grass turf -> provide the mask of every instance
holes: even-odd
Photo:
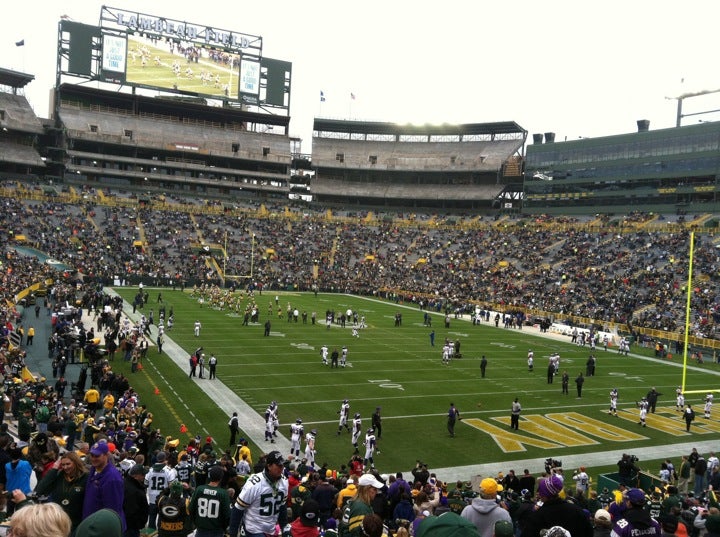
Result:
[[[338,294],[264,293],[256,297],[261,322],[242,327],[242,316],[200,305],[189,293],[162,289],[166,307],[175,310],[175,326],[168,335],[190,353],[199,345],[219,358],[218,378],[262,415],[270,400],[278,400],[282,434],[289,435],[289,424],[301,417],[307,429],[318,428],[317,462],[337,467],[348,462],[353,450],[348,433],[337,436],[337,411],[343,398],[350,399],[351,413],[361,412],[364,435],[376,406],[382,406],[383,434],[376,466],[387,471],[406,468],[419,458],[434,468],[533,458],[560,458],[564,455],[669,444],[717,435],[720,429],[715,421],[697,420],[693,436],[687,436],[675,410],[675,389],[681,382],[681,369],[663,360],[643,360],[597,349],[596,376],[586,379],[581,400],[576,397],[574,379],[584,368],[590,349],[533,335],[528,331],[497,329],[493,323],[476,326],[452,317],[449,328],[444,328],[442,315],[432,315],[436,346],[430,346],[430,328],[423,326],[423,313],[414,304],[402,304]],[[165,355],[158,356],[153,348],[142,372],[131,376],[131,382],[147,401],[163,434],[178,436],[180,424],[188,425],[188,435],[212,435],[223,445],[227,440],[227,418],[207,395],[187,381],[187,371],[178,369]],[[368,327],[352,338],[350,326],[325,328],[324,317],[329,308],[339,312],[351,309],[365,315]],[[639,428],[635,403],[654,385],[661,394],[657,414],[648,418],[648,428]],[[561,395],[559,377],[551,385],[546,381],[547,358],[553,352],[561,353],[561,370],[570,374],[570,395]],[[321,364],[320,347],[324,344],[331,349],[348,345],[348,368],[333,370]],[[460,341],[463,358],[443,367],[440,359],[444,338]],[[519,442],[509,434],[509,407],[516,396],[523,404]],[[686,388],[704,390],[716,384],[716,376],[688,369]],[[456,427],[456,438],[449,438],[446,428],[446,411],[453,401],[464,419]],[[621,418],[608,417],[609,390],[619,388]],[[307,324],[286,321],[287,303],[308,314]],[[479,361],[483,353],[489,360],[486,379],[480,378]],[[529,348],[535,351],[535,371],[529,374],[526,357]],[[687,396],[701,416],[702,393]],[[156,292],[150,290],[150,300],[143,311],[155,310],[157,320]],[[120,288],[116,290],[129,302],[137,290]],[[271,337],[263,337],[263,324],[269,317],[272,324]],[[202,321],[201,337],[192,335],[195,319]],[[634,347],[631,352],[651,356],[653,350]],[[403,313],[402,327],[393,326],[396,312]],[[657,470],[659,463],[643,461],[642,467]],[[717,372],[717,364],[707,362],[702,369]],[[310,324],[312,311],[317,312],[317,325]],[[266,447],[254,446],[254,454]],[[116,363],[122,371],[128,364]]]

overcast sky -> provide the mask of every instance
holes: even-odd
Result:
[[[608,0],[604,1],[518,0],[513,2],[474,0],[402,0],[328,1],[201,2],[124,0],[106,5],[263,37],[264,56],[293,62],[290,135],[303,138],[303,151],[309,153],[314,116],[423,124],[515,121],[530,133],[555,131],[557,141],[636,131],[637,119],[650,119],[652,129],[675,126],[677,101],[665,99],[685,93],[720,89],[717,28],[720,12],[720,2],[693,0],[683,2]],[[37,0],[25,0],[5,10],[0,55],[2,66],[35,75],[25,92],[37,114],[47,118],[49,98],[55,75],[57,24],[63,14],[81,23],[98,24],[102,1],[76,0],[61,3]],[[685,100],[684,113],[720,109],[720,93]],[[717,114],[685,117],[684,125],[720,118]],[[326,100],[320,103],[320,91],[324,92]],[[23,48],[14,44],[24,39]]]

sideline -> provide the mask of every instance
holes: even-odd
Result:
[[[251,440],[261,449],[265,444],[265,423],[261,416],[250,406],[220,380],[201,379],[194,377],[186,379],[188,383],[192,382],[202,391],[207,394],[224,413],[223,417],[217,416],[226,424],[233,412],[238,412],[239,426],[245,437]],[[172,340],[166,332],[162,350],[175,364],[182,371],[187,374],[188,370],[188,353]],[[290,441],[279,432],[274,444],[267,444],[285,455],[290,454]],[[123,313],[134,322],[140,319],[142,312],[132,313],[132,305],[124,300]],[[118,295],[113,289],[107,287],[102,290],[113,297]],[[157,336],[157,327],[153,324],[151,331],[153,342]],[[225,446],[224,438],[213,438],[219,446]],[[182,393],[183,388],[173,387]],[[205,424],[199,423],[199,426],[204,428]],[[186,402],[180,397],[181,401],[187,406]],[[157,372],[162,376],[161,372]]]
[[[717,440],[704,441],[645,447],[632,450],[613,450],[556,457],[562,460],[564,469],[568,471],[583,466],[605,466],[612,465],[622,457],[623,453],[629,452],[639,457],[639,465],[643,467],[643,460],[663,459],[689,454],[694,446],[701,453],[716,450]],[[265,424],[261,416],[221,381],[211,381],[207,379],[189,378],[187,382],[192,382],[212,398],[228,419],[232,412],[237,411],[241,429],[261,450],[266,444],[264,436]],[[469,465],[440,468],[430,468],[441,480],[449,482],[460,480],[466,481],[477,476],[496,476],[498,472],[513,469],[519,474],[525,469],[536,475],[544,471],[544,459],[533,458],[508,461],[500,460]],[[187,372],[187,353],[166,334],[163,350],[181,371]],[[285,455],[290,452],[290,442],[279,430],[275,444],[267,444]],[[525,326],[521,332],[527,331],[534,336],[562,340],[569,344],[568,338],[559,334],[540,333],[538,328]],[[124,300],[123,313],[133,321],[139,320],[141,313],[132,314],[132,306]],[[387,301],[366,297],[348,295],[368,301],[387,305]],[[720,376],[720,372],[708,371],[692,365],[687,368]],[[656,359],[630,353],[632,357],[657,363]],[[104,292],[114,297],[118,294],[111,288],[104,288]],[[469,316],[465,315],[453,321],[470,322]],[[682,367],[682,364],[663,360],[663,364]],[[382,467],[382,454],[376,457],[377,466]],[[153,338],[157,337],[157,326],[151,326]],[[404,468],[391,470],[385,469],[386,473],[409,470]],[[415,310],[415,307],[397,304],[404,309]],[[656,468],[643,468],[655,474]],[[430,312],[437,316],[445,316],[440,313]],[[218,443],[222,445],[222,439],[215,439]]]
[[[503,327],[494,327],[494,322],[481,322],[480,326],[485,326],[502,330],[506,330],[518,333],[524,333],[529,332],[532,336],[560,341],[568,344],[572,344],[569,336],[550,332],[542,332],[535,326],[526,326],[521,329],[507,329]],[[679,362],[663,360],[658,360],[657,358],[640,355],[630,352],[629,357],[637,358],[654,363],[660,363],[682,368],[683,364]],[[699,372],[720,376],[720,371],[714,371],[688,364],[687,369]],[[384,301],[376,298],[351,295],[350,296],[371,302],[387,305],[388,301]],[[457,318],[451,313],[451,321],[458,321],[471,323],[470,315],[466,314],[462,314]],[[417,305],[411,306],[403,304],[397,304],[395,306],[414,311],[421,311]],[[422,310],[439,317],[444,318],[445,314],[428,310]],[[601,347],[596,347],[596,351],[601,356],[600,351]],[[616,347],[611,351],[606,351],[617,354]],[[589,350],[589,346],[584,347]]]

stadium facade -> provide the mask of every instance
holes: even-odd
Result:
[[[310,188],[313,198],[324,204],[392,208],[419,208],[439,210],[489,210],[508,184],[517,183],[522,173],[522,153],[528,133],[515,122],[505,122],[456,125],[424,126],[402,125],[390,123],[316,119],[314,123],[312,151],[312,166],[314,173]]]
[[[555,142],[552,133],[533,136],[534,141],[527,149],[523,190],[523,213],[568,214],[623,213],[638,211],[666,213],[710,213],[720,211],[720,122],[710,122],[651,131],[647,121],[640,120],[635,133],[562,142]]]
[[[0,149],[0,176],[6,179],[152,191],[210,197],[263,200],[306,199],[318,204],[392,209],[569,214],[621,213],[634,210],[670,213],[720,212],[720,122],[710,122],[651,131],[643,122],[638,132],[595,138],[556,142],[551,134],[533,136],[533,143],[525,145],[527,134],[516,122],[429,126],[398,125],[391,123],[315,119],[311,154],[301,154],[299,141],[288,136],[289,116],[252,112],[236,108],[209,106],[200,99],[148,97],[64,83],[55,90],[57,118],[38,118],[22,92],[34,76],[0,69]]]

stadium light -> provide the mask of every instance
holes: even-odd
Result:
[[[720,110],[712,110],[686,114],[682,114],[682,107],[684,99],[706,95],[710,94],[719,93],[720,89],[716,89],[712,90],[706,90],[690,93],[685,93],[675,97],[664,97],[668,100],[677,100],[676,127],[680,127],[682,118],[691,116],[707,114],[719,111]]]

